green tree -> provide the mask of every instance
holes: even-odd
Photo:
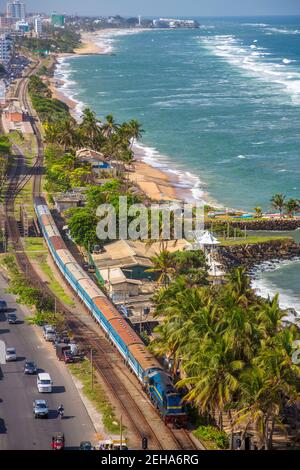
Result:
[[[90,147],[94,149],[99,150],[104,140],[101,129],[101,122],[97,119],[96,115],[93,111],[87,108],[83,110],[82,120],[79,126],[80,141],[82,145]]]
[[[300,201],[295,199],[290,199],[285,203],[284,207],[285,211],[288,216],[292,218],[294,217],[296,213],[300,211]]]
[[[282,217],[285,204],[285,197],[283,194],[279,193],[276,193],[271,199],[271,203],[272,207],[273,207],[280,212],[280,216]]]
[[[95,244],[100,245],[100,241],[97,237],[96,233],[96,229],[98,221],[97,217],[91,213],[88,209],[84,208],[78,208],[73,210],[69,221],[69,225],[70,233],[74,241],[78,244],[82,246],[87,250],[91,250]]]
[[[254,206],[255,215],[257,218],[261,218],[262,216],[262,208],[258,206],[256,206],[255,208]]]
[[[175,274],[176,271],[174,267],[174,256],[167,250],[163,250],[155,257],[151,259],[154,265],[152,268],[147,269],[148,272],[154,273],[158,273],[159,275],[158,279],[158,283],[167,286],[167,285]]]

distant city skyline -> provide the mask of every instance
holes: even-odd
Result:
[[[42,0],[25,0],[27,11],[36,11],[50,13],[54,10],[63,13],[85,15],[114,15],[119,14],[125,16],[135,16],[139,15],[148,16],[163,16],[167,15],[178,16],[247,16],[282,15],[300,15],[300,0],[295,0],[252,0],[248,2],[237,0],[201,0],[186,0],[183,2],[180,0],[153,0],[150,2],[147,0],[111,0],[108,2],[101,0],[87,0],[83,2],[80,0]],[[6,10],[6,1],[0,0],[0,9],[3,14]]]

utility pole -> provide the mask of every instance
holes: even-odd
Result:
[[[122,415],[121,413],[120,420],[120,450],[122,450],[123,433],[122,426]]]
[[[94,386],[94,382],[93,367],[93,351],[91,348],[90,354],[91,370],[91,387],[93,391]]]
[[[6,238],[5,227],[2,228],[3,236],[3,250],[5,254],[6,252]]]
[[[143,307],[141,307],[140,322],[140,335],[142,332],[142,327],[143,313]]]

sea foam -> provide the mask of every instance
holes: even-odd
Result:
[[[208,36],[198,38],[201,44],[211,51],[215,55],[227,61],[232,65],[245,71],[248,76],[253,76],[260,80],[264,80],[268,85],[272,84],[276,86],[276,96],[278,93],[278,86],[284,92],[289,94],[292,104],[300,105],[300,72],[296,69],[288,69],[284,66],[291,60],[286,57],[283,61],[275,57],[270,57],[272,54],[264,48],[253,45],[245,45],[243,41],[232,35],[216,35],[208,37]],[[281,61],[281,65],[277,62]],[[268,55],[268,60],[265,59]]]
[[[265,273],[288,268],[296,264],[300,264],[300,258],[298,257],[291,260],[285,260],[281,261],[277,260],[262,263],[254,268],[251,273],[251,285],[258,295],[264,298],[273,298],[278,292],[279,296],[279,304],[282,309],[294,309],[300,317],[300,296],[287,289],[282,289],[263,274]],[[294,319],[294,315],[288,315],[288,320],[293,321]]]

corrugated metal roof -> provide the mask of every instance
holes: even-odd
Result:
[[[122,318],[117,318],[110,320],[110,323],[116,332],[121,338],[127,346],[129,346],[133,344],[143,344],[141,339],[139,337],[123,318],[121,317]]]
[[[145,370],[153,368],[158,368],[162,369],[161,365],[159,363],[152,354],[146,347],[144,344],[134,344],[129,347],[129,349],[131,353],[139,363],[143,370]]]

